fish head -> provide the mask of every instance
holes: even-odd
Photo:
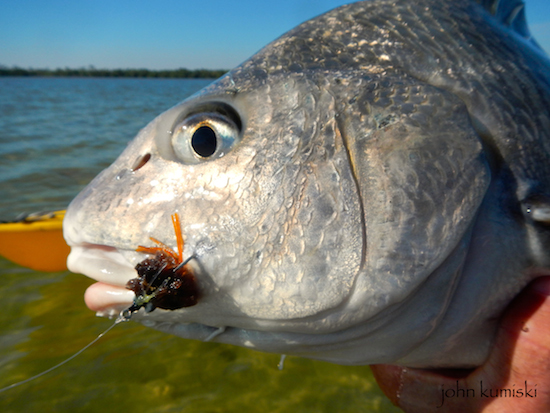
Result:
[[[228,326],[245,329],[277,331],[298,331],[311,324],[312,332],[333,329],[321,315],[343,306],[349,300],[363,260],[364,237],[361,209],[346,150],[338,134],[333,96],[306,78],[273,77],[267,83],[262,72],[252,76],[245,71],[229,74],[203,91],[162,114],[142,130],[116,161],[75,198],[68,209],[64,225],[65,236],[72,248],[68,266],[72,271],[89,275],[105,284],[121,287],[136,276],[135,265],[146,257],[135,248],[152,244],[152,237],[177,250],[171,215],[178,212],[185,244],[183,257],[194,257],[189,263],[195,273],[201,297],[196,306],[172,312],[159,310],[147,315],[148,319],[167,319],[159,313],[169,313],[169,318],[180,321],[176,313],[185,313],[184,322],[216,327]],[[91,291],[87,300],[92,308],[105,311],[104,297],[96,297]]]

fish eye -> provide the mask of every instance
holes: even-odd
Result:
[[[192,147],[196,154],[204,158],[207,158],[211,156],[215,153],[217,146],[217,137],[215,131],[209,126],[202,126],[194,131],[191,139],[191,143]]]
[[[202,112],[189,114],[182,120],[177,123],[172,132],[171,143],[175,154],[182,161],[189,164],[194,164],[222,157],[239,141],[240,137],[241,127],[240,119],[233,109],[228,109],[228,105],[220,104],[214,107],[204,107]]]

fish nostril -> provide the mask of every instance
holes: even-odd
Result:
[[[134,172],[138,170],[144,166],[150,159],[151,158],[151,154],[150,153],[146,153],[146,154],[142,156],[137,159],[136,160],[130,171]]]

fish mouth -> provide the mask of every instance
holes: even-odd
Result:
[[[86,290],[84,298],[86,306],[100,315],[112,316],[131,305],[135,296],[133,292],[125,288],[127,282],[137,276],[136,270],[120,250],[114,247],[94,244],[80,244],[72,246],[67,262],[68,269],[72,272],[85,275],[97,281]]]

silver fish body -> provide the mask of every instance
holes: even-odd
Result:
[[[151,236],[176,249],[176,239],[169,216],[178,212],[185,243],[183,255],[189,258],[201,293],[197,305],[172,311],[160,310],[134,316],[146,325],[187,338],[216,340],[270,352],[299,355],[344,364],[392,363],[428,367],[462,367],[479,365],[486,358],[500,312],[535,275],[546,272],[550,263],[550,65],[544,53],[529,38],[519,1],[481,2],[466,0],[377,0],[346,5],[302,24],[199,93],[157,117],[139,133],[123,153],[70,204],[64,223],[65,238],[72,247],[68,268],[101,281],[86,292],[89,307],[108,315],[132,303],[133,293],[123,289],[145,254],[134,251],[138,245],[151,245]]]

